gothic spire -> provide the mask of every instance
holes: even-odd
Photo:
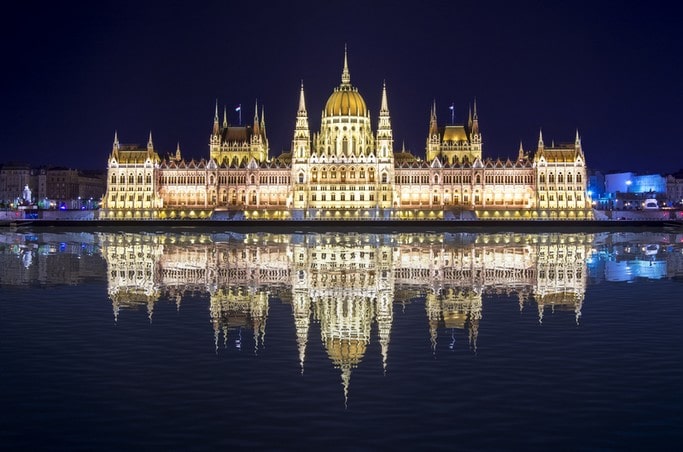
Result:
[[[265,109],[263,105],[261,108],[261,120],[260,125],[261,131],[265,136]]]
[[[429,136],[433,136],[438,134],[438,129],[436,111],[436,102],[434,99],[433,104],[430,116],[430,121]]]
[[[471,128],[472,134],[477,135],[480,133],[479,130],[477,108],[476,97],[474,100],[473,107],[472,122],[472,126]]]
[[[254,121],[253,126],[254,134],[258,135],[259,134],[260,134],[259,120],[258,115],[258,102],[256,99],[255,106]]]
[[[304,93],[304,89],[303,80],[301,80],[301,86],[299,103],[299,107],[298,111],[300,115],[302,113],[306,114],[306,110]]]
[[[153,150],[153,146],[152,133],[150,129],[149,137],[147,145],[147,149],[149,150]]]
[[[388,113],[389,109],[388,108],[387,96],[386,89],[386,81],[383,81],[383,85],[382,96],[380,112],[384,112]]]
[[[228,127],[227,112],[227,106],[224,105],[223,118],[223,127],[226,128]]]
[[[350,83],[350,75],[348,67],[347,54],[347,47],[345,43],[344,56],[344,65],[341,79],[342,81],[342,85],[349,85]]]
[[[214,135],[218,135],[219,133],[219,126],[218,105],[218,99],[216,99],[215,105],[215,109],[213,125],[212,134]]]

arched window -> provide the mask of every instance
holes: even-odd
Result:
[[[250,183],[253,184],[255,183],[255,176],[252,174],[250,177]]]
[[[439,182],[439,177],[438,175],[434,175],[434,184],[438,184]]]
[[[541,174],[539,180],[540,178],[540,183],[545,183],[545,174]]]
[[[305,173],[301,172],[299,174],[299,182],[300,184],[304,183],[304,174]]]
[[[477,174],[475,179],[475,183],[478,184],[482,183],[481,182],[481,176],[478,174]]]
[[[577,183],[581,183],[582,182],[582,178],[581,174],[577,174]]]
[[[387,173],[382,173],[381,182],[383,183],[387,183],[388,181],[388,177]]]

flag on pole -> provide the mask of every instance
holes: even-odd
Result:
[[[236,113],[237,112],[241,111],[241,104],[239,104],[235,109]]]

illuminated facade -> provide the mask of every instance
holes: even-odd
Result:
[[[209,159],[184,161],[179,150],[162,160],[152,146],[151,134],[147,149],[120,146],[116,135],[108,164],[108,189],[103,199],[100,219],[144,218],[287,219],[479,219],[552,218],[581,219],[591,218],[591,204],[586,195],[586,164],[578,132],[573,144],[546,147],[540,134],[536,152],[532,157],[520,146],[516,160],[493,160],[482,156],[483,141],[476,104],[466,124],[439,127],[435,105],[431,108],[424,160],[404,150],[395,152],[386,84],[382,86],[380,107],[376,131],[364,99],[351,82],[348,60],[345,52],[340,85],[334,89],[323,110],[319,132],[311,134],[302,83],[290,152],[270,158],[264,111],[259,116],[257,104],[252,126],[233,126],[228,124],[226,111],[221,124],[217,105],[209,144]]]

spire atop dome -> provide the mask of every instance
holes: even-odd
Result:
[[[347,47],[345,43],[344,56],[344,65],[341,80],[343,85],[349,85],[350,83],[350,75],[348,67],[347,54]]]

